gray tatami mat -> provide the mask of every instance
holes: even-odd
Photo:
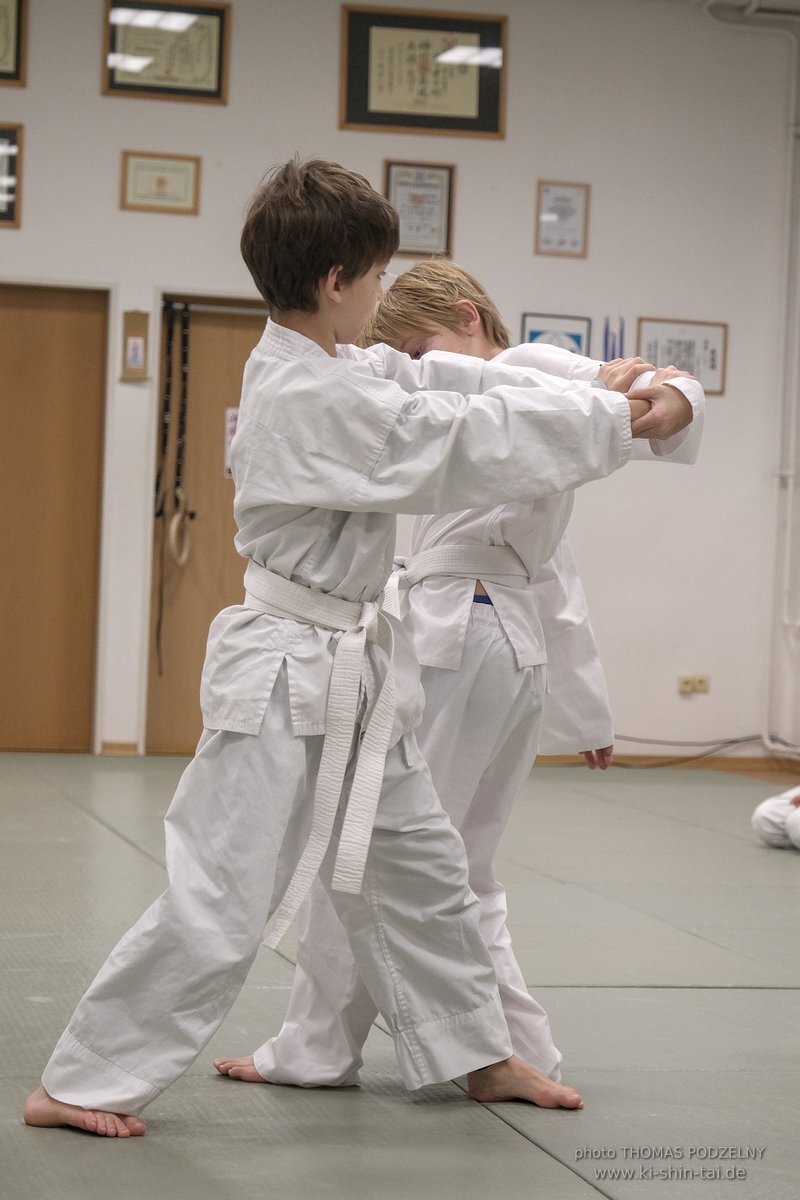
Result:
[[[512,818],[497,868],[509,891],[512,933],[528,985],[548,1009],[565,1060],[563,1077],[581,1090],[587,1106],[581,1113],[549,1112],[521,1104],[478,1106],[453,1083],[409,1095],[399,1082],[389,1038],[377,1027],[368,1042],[362,1087],[340,1091],[249,1086],[215,1076],[210,1061],[219,1054],[244,1054],[280,1025],[291,978],[291,936],[277,953],[263,950],[228,1020],[191,1072],[147,1110],[148,1136],[112,1144],[70,1131],[27,1130],[18,1113],[75,1001],[113,942],[164,886],[161,820],[184,760],[5,755],[0,758],[0,957],[2,961],[0,1192],[4,1200],[134,1200],[238,1200],[246,1197],[447,1200],[586,1200],[598,1196],[652,1200],[793,1200],[797,1193],[796,1142],[800,1119],[800,953],[798,949],[800,853],[761,848],[750,835],[749,816],[756,802],[780,787],[710,771],[537,769]]]

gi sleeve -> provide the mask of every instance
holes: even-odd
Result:
[[[690,465],[697,460],[702,433],[705,397],[702,385],[693,378],[678,378],[670,383],[689,400],[693,411],[693,422],[683,430],[667,439],[634,439],[631,457],[636,460],[669,462]],[[603,362],[576,354],[563,348],[533,343],[527,343],[503,352],[499,358],[510,366],[531,366],[560,377],[591,383],[597,378]],[[645,386],[652,380],[653,372],[644,372],[635,382],[631,390]]]
[[[449,512],[548,495],[609,474],[626,463],[632,449],[628,400],[616,393],[600,392],[530,370],[515,369],[461,355],[433,353],[418,361],[389,350],[402,382],[382,377],[379,360],[350,361],[316,356],[285,365],[273,363],[253,383],[251,397],[231,449],[237,489],[247,491],[250,502],[298,504],[335,510],[418,513]]]

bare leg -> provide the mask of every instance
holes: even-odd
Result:
[[[517,1057],[513,1057],[468,1074],[467,1079],[469,1097],[485,1103],[489,1103],[510,1100],[525,1100],[541,1107],[552,1108],[583,1109],[583,1102],[579,1094],[570,1087],[553,1082]]]
[[[262,1083],[266,1082],[254,1067],[253,1055],[231,1059],[225,1058],[214,1060],[213,1065],[219,1073],[234,1079],[257,1083]]]
[[[23,1114],[24,1121],[28,1126],[44,1127],[70,1126],[100,1136],[125,1138],[144,1135],[147,1126],[135,1116],[88,1109],[58,1101],[48,1094],[43,1086],[39,1086],[26,1102]]]

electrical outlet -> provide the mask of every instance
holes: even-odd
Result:
[[[706,675],[682,675],[678,677],[678,692],[682,695],[707,694],[710,690],[710,677]]]

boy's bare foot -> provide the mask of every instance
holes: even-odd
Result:
[[[551,1108],[583,1109],[583,1102],[579,1094],[572,1088],[552,1081],[516,1056],[467,1074],[468,1093],[471,1098],[487,1103],[518,1099],[528,1101],[540,1107]]]
[[[50,1096],[41,1084],[27,1100],[23,1113],[24,1122],[29,1126],[44,1127],[70,1126],[100,1136],[126,1138],[133,1136],[143,1136],[147,1126],[135,1116],[90,1109],[64,1103]]]
[[[253,1055],[239,1058],[227,1059],[226,1058],[214,1060],[214,1066],[219,1072],[232,1078],[249,1082],[262,1083],[266,1082],[257,1071],[254,1065]]]

